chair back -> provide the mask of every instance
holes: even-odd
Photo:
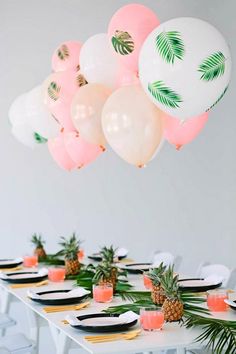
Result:
[[[220,264],[210,264],[202,267],[199,273],[199,277],[204,278],[215,275],[221,277],[222,277],[223,281],[222,285],[225,286],[226,286],[230,277],[231,272],[229,268],[224,265]]]

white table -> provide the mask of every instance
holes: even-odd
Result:
[[[4,306],[2,310],[7,312],[8,308],[9,297],[12,296],[26,305],[27,311],[29,316],[31,329],[30,333],[31,339],[37,342],[39,339],[39,328],[42,324],[43,319],[44,323],[48,324],[56,347],[56,354],[67,354],[72,341],[80,347],[84,349],[83,353],[100,354],[127,354],[163,350],[176,348],[178,354],[185,354],[185,349],[193,344],[194,340],[200,333],[200,329],[194,329],[188,330],[177,323],[171,323],[165,324],[163,331],[155,332],[144,332],[134,340],[129,341],[125,340],[121,341],[107,343],[93,344],[88,343],[84,338],[87,333],[75,329],[70,326],[62,323],[67,314],[85,314],[99,312],[108,307],[110,304],[99,304],[92,301],[89,307],[80,311],[60,312],[48,314],[43,311],[44,306],[30,300],[27,296],[27,288],[12,289],[7,282],[0,281],[0,287],[4,290],[5,298]],[[74,285],[74,281],[68,281],[61,283],[49,283],[49,285],[38,288],[33,288],[40,290],[69,289]],[[219,314],[216,317],[232,320],[236,320],[236,314],[234,310],[230,310],[225,313]],[[120,298],[115,298],[110,305],[121,304]]]

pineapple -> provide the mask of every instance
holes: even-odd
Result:
[[[118,270],[117,269],[113,264],[106,262],[101,262],[96,268],[95,274],[93,280],[93,282],[97,283],[101,285],[106,284],[112,284],[114,290],[115,290],[117,281]]]
[[[166,270],[166,266],[162,265],[164,264],[162,262],[159,267],[153,269],[148,272],[148,276],[152,282],[152,286],[151,297],[154,304],[158,305],[162,305],[164,302],[166,298],[164,291],[161,285],[161,280],[163,275]]]
[[[45,242],[42,238],[41,234],[36,234],[35,232],[32,236],[31,242],[35,247],[34,254],[38,256],[38,258],[45,259],[46,257],[46,253],[44,249],[44,246]]]
[[[115,256],[116,248],[115,250],[113,246],[110,246],[110,248],[106,247],[103,247],[100,252],[102,258],[102,262],[109,263],[111,264],[112,263],[115,261],[116,261]]]
[[[76,275],[79,273],[80,269],[80,264],[78,259],[78,255],[80,244],[81,242],[76,238],[76,234],[74,232],[71,237],[68,239],[64,238],[66,237],[61,237],[61,242],[59,243],[63,248],[60,254],[64,255],[65,259],[65,263],[66,275]]]
[[[178,283],[178,275],[174,275],[173,268],[173,266],[168,268],[168,269],[164,274],[161,280],[161,284],[165,293],[166,297],[166,298],[162,306],[162,309],[164,313],[164,317],[166,321],[170,322],[182,320],[181,319],[183,316],[184,311],[183,302],[181,301],[179,288]]]

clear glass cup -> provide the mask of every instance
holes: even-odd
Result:
[[[163,328],[164,322],[164,314],[161,310],[154,306],[149,306],[151,307],[147,307],[141,308],[140,313],[140,323],[143,329],[147,331],[161,330]]]
[[[102,303],[107,303],[112,301],[113,297],[113,288],[112,284],[106,283],[108,284],[101,284],[103,285],[96,284],[98,285],[93,285],[93,297],[94,301]]]
[[[55,282],[62,282],[66,279],[65,278],[66,273],[65,268],[61,267],[56,267],[52,268],[49,268],[48,271],[48,277],[50,281]]]
[[[29,268],[37,267],[38,265],[38,256],[36,255],[25,255],[23,258],[23,266],[26,267],[31,267]]]
[[[218,290],[213,290],[207,291],[207,305],[209,310],[213,312],[220,312],[227,311],[228,307],[228,305],[223,301],[226,299],[228,299],[228,294],[227,290],[223,289],[216,289]]]

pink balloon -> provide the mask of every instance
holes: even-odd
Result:
[[[48,140],[48,148],[51,155],[55,161],[61,168],[65,170],[70,171],[76,168],[77,164],[73,161],[67,152],[65,147],[64,134],[66,134],[61,132],[56,138],[52,138]]]
[[[149,33],[154,29],[160,24],[158,19],[153,11],[143,5],[139,4],[129,4],[120,8],[113,16],[109,24],[108,33],[109,37],[114,48],[124,65],[126,65],[131,71],[136,72],[138,71],[138,63],[139,53],[142,45]]]
[[[118,72],[117,88],[128,85],[132,85],[139,84],[139,79],[137,75],[138,74],[134,72],[129,70],[127,67],[123,66],[120,69],[119,74]]]
[[[96,159],[101,153],[105,151],[105,149],[101,146],[93,144],[87,142],[76,132],[68,132],[70,133],[66,133],[64,138],[66,150],[70,157],[76,164],[79,168],[86,166],[88,164]]]
[[[168,142],[176,146],[176,149],[179,150],[182,146],[191,142],[201,131],[204,127],[208,119],[208,112],[203,114],[192,118],[182,122],[177,118],[166,115],[163,116],[165,125],[164,132],[164,136]]]
[[[52,58],[52,68],[55,72],[68,70],[71,69],[75,70],[79,70],[78,65],[79,67],[79,60],[80,50],[82,46],[81,42],[73,41],[62,42],[54,52]]]
[[[44,102],[53,116],[54,116],[66,131],[70,131],[75,129],[71,119],[70,108],[73,96],[79,88],[78,76],[79,74],[72,70],[62,72],[58,72],[50,74],[43,84],[43,88],[42,89]]]

